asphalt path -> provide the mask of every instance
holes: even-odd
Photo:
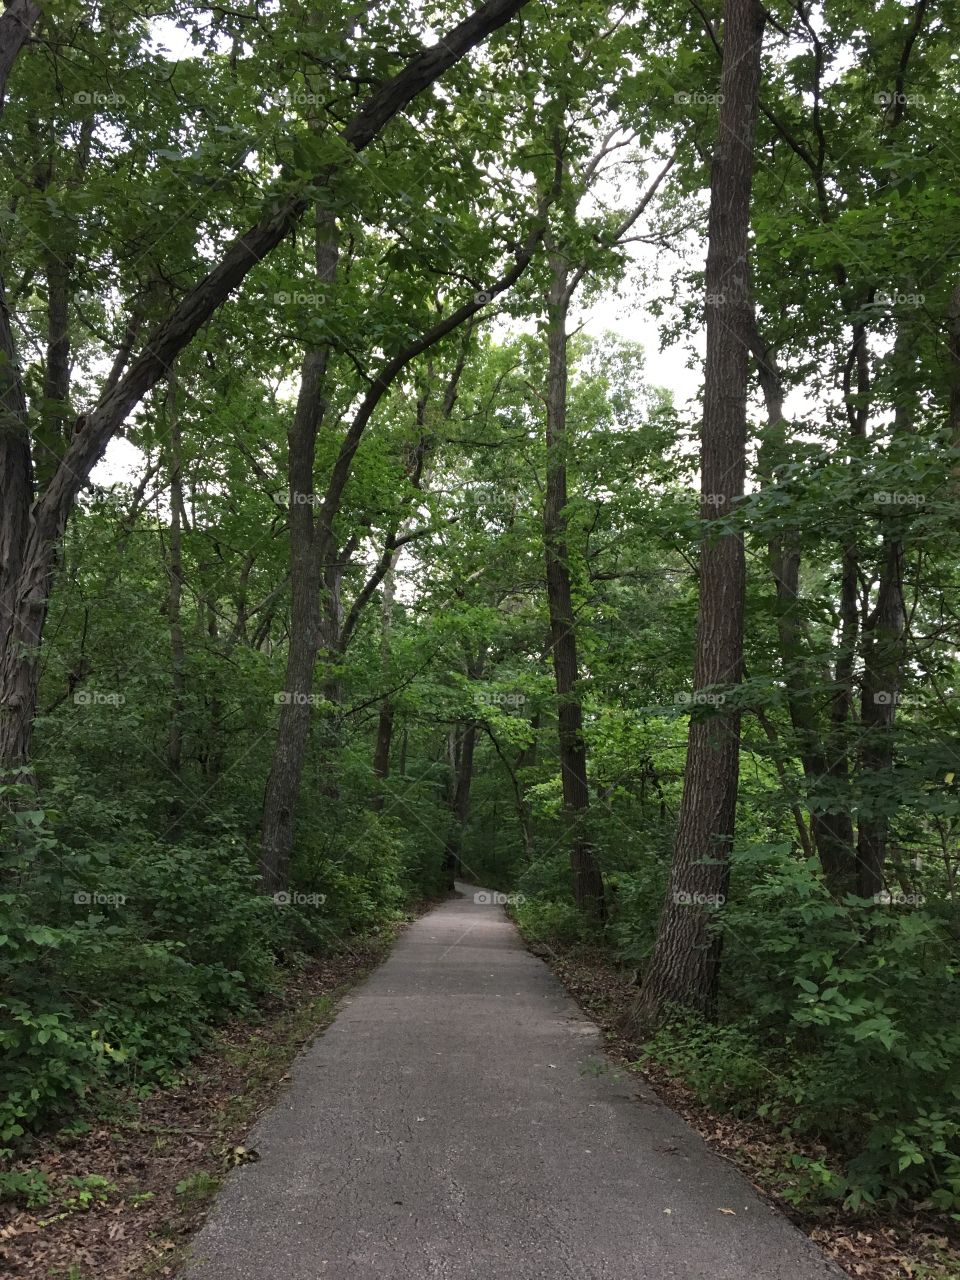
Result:
[[[246,1139],[261,1159],[231,1171],[194,1246],[182,1280],[822,1280],[842,1274],[643,1083],[605,1058],[597,1029],[577,1008],[547,966],[528,952],[500,906],[476,900],[473,886],[459,885],[461,896],[437,907],[406,930],[385,963],[347,998],[333,1024],[298,1058],[284,1093]]]

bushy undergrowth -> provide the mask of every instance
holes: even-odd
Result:
[[[173,1081],[216,1024],[228,1016],[251,1011],[279,983],[278,960],[296,964],[303,955],[335,948],[349,935],[394,919],[420,887],[411,880],[408,864],[416,862],[399,830],[371,813],[357,814],[325,842],[302,842],[288,900],[276,902],[258,892],[253,850],[225,820],[171,843],[135,830],[126,836],[111,823],[81,832],[67,819],[38,807],[27,789],[7,788],[0,798],[0,847],[3,851],[0,916],[0,1151],[12,1152],[32,1131],[69,1118],[106,1084],[159,1085]]]
[[[798,1157],[791,1193],[798,1202],[841,1200],[850,1208],[909,1201],[960,1214],[960,990],[955,924],[949,903],[932,901],[921,906],[831,899],[816,868],[794,857],[787,846],[760,845],[746,850],[735,861],[731,897],[722,914],[725,973],[718,1024],[678,1013],[645,1047],[645,1054],[683,1078],[705,1104],[741,1115],[763,1117],[789,1136],[821,1142],[832,1154],[828,1162]],[[613,913],[602,940],[626,967],[641,969],[652,942],[663,894],[663,863],[652,858],[648,869],[611,875]],[[540,886],[517,911],[518,922],[529,937],[570,943],[589,940],[568,897],[552,893],[542,870]]]

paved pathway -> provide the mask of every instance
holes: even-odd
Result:
[[[584,1018],[546,966],[527,952],[500,907],[474,903],[472,886],[459,886],[465,896],[434,909],[404,933],[387,962],[354,991],[329,1029],[298,1059],[285,1092],[247,1138],[262,1158],[231,1172],[195,1245],[182,1280],[818,1280],[841,1276],[788,1221],[757,1198],[747,1182],[644,1086],[604,1059],[597,1029]]]

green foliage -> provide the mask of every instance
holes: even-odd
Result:
[[[65,1181],[70,1190],[63,1202],[66,1211],[84,1211],[96,1204],[106,1201],[112,1191],[117,1189],[116,1185],[102,1175],[91,1174],[81,1176],[71,1175]]]
[[[298,927],[320,947],[329,939],[381,925],[399,917],[405,904],[420,885],[415,864],[415,843],[396,821],[363,809],[347,817],[342,812],[339,821],[322,830],[303,832],[293,870],[294,893],[321,898],[313,911],[309,902],[299,908]]]
[[[13,1170],[0,1172],[0,1200],[11,1200],[23,1205],[27,1209],[42,1208],[49,1204],[54,1197],[47,1175],[37,1170],[19,1171]]]
[[[109,805],[98,809],[74,781],[49,788],[68,804],[69,818],[31,807],[29,787],[7,787],[0,796],[0,831],[7,854],[2,871],[10,892],[0,894],[0,1043],[3,1053],[0,1144],[9,1153],[33,1131],[96,1105],[101,1090],[119,1084],[147,1087],[173,1082],[216,1023],[229,1016],[254,1013],[257,1000],[277,988],[279,957],[294,964],[303,953],[338,948],[347,937],[396,919],[409,899],[436,886],[438,859],[423,861],[423,848],[393,819],[359,809],[351,822],[310,838],[309,823],[298,851],[288,904],[260,894],[252,852],[227,818],[208,817],[209,835],[195,831],[176,842],[158,841],[141,829],[128,836],[114,824]]]
[[[849,1207],[923,1199],[939,1210],[960,1211],[960,998],[949,918],[943,911],[830,898],[814,865],[795,859],[783,845],[747,849],[736,860],[736,888],[723,920],[728,977],[724,990],[723,1026],[688,1018],[672,1022],[648,1045],[648,1054],[682,1074],[704,1101],[746,1115],[759,1113],[795,1136],[825,1141],[841,1156],[841,1168],[818,1182],[811,1165],[802,1186],[814,1193],[843,1198]]]
[[[541,244],[518,284],[404,366],[357,440],[347,426],[389,359],[502,276],[544,213],[537,200],[561,174],[544,237],[583,277],[575,304],[642,302],[696,367],[704,306],[699,254],[720,67],[711,33],[682,7],[612,10],[600,0],[534,7],[413,101],[356,158],[340,131],[359,100],[464,11],[462,4],[329,6],[219,9],[174,6],[158,29],[134,7],[63,0],[23,49],[7,88],[0,156],[9,188],[0,266],[15,351],[0,362],[4,405],[26,398],[24,467],[5,463],[0,498],[4,554],[50,505],[41,496],[113,367],[129,367],[225,243],[291,197],[312,211],[251,273],[129,415],[101,470],[74,476],[82,493],[59,539],[42,646],[31,786],[0,785],[0,1150],[93,1106],[116,1083],[145,1089],[174,1080],[220,1018],[254,1015],[286,965],[392,921],[412,900],[444,891],[448,855],[467,879],[524,895],[515,915],[531,939],[606,947],[629,975],[641,977],[658,929],[683,785],[698,594],[698,403],[674,405],[650,353],[572,312],[566,402],[564,559],[570,575],[590,809],[578,819],[605,875],[608,922],[591,928],[572,904],[544,567],[545,412],[551,373],[542,333],[549,262]],[[958,1208],[958,682],[957,297],[956,14],[946,6],[786,8],[767,29],[753,194],[750,274],[760,340],[777,363],[791,423],[751,396],[747,493],[724,526],[743,533],[748,565],[745,681],[724,693],[742,710],[737,856],[726,907],[718,1025],[675,1019],[648,1048],[714,1106],[765,1117],[799,1139],[832,1146],[830,1157],[797,1156],[789,1195]],[[288,476],[294,381],[308,350],[324,365],[309,511],[346,461],[342,498],[327,511],[333,553],[323,565],[324,643],[313,674],[288,900],[265,899],[256,883],[264,782],[292,745],[276,736],[290,650],[304,619],[291,603],[290,573],[319,539],[294,547]],[[849,858],[872,825],[881,830],[886,884],[914,902],[857,902],[807,860],[820,816],[844,820]],[[871,720],[878,649],[886,649],[897,714],[881,726]],[[338,245],[336,280],[317,281],[313,211]],[[905,607],[902,634],[877,636],[880,595]],[[635,221],[638,197],[669,153],[671,176]],[[3,673],[25,660],[18,631],[3,624]],[[32,600],[47,574],[33,571],[1,596]],[[467,805],[456,808],[468,730],[474,744]],[[386,771],[374,776],[374,734],[390,724]],[[11,1181],[7,1192],[41,1203],[43,1184]],[[798,556],[795,600],[778,573]]]
[[[203,1204],[215,1194],[219,1186],[219,1179],[207,1171],[200,1171],[182,1180],[176,1184],[176,1194],[186,1203],[192,1207]]]
[[[514,910],[516,920],[525,936],[535,941],[548,943],[554,941],[572,943],[584,940],[587,927],[582,914],[571,901],[560,902],[539,898],[533,898],[517,904]]]

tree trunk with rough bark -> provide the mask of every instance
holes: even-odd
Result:
[[[10,0],[0,19],[0,114],[5,103],[7,81],[11,70],[23,46],[30,37],[31,31],[41,14],[41,6],[31,0]]]
[[[0,504],[0,768],[5,776],[27,777],[32,727],[36,709],[39,653],[46,614],[49,583],[54,568],[55,548],[32,540],[31,508],[35,489],[25,391],[19,371],[18,355],[3,287],[0,281],[0,481],[4,498]]]
[[[320,596],[323,568],[315,517],[314,469],[316,440],[323,409],[323,387],[330,352],[326,348],[308,351],[304,359],[297,405],[288,438],[289,530],[291,556],[291,628],[283,690],[276,694],[281,709],[276,741],[264,798],[262,826],[261,879],[265,893],[275,893],[286,888],[294,834],[295,811],[307,748],[313,699],[314,670],[320,643]],[[332,239],[323,240],[318,219],[317,272],[320,279],[331,280],[336,269],[337,249]]]
[[[860,897],[872,898],[883,890],[890,817],[890,803],[896,796],[892,775],[894,764],[894,730],[898,697],[902,687],[906,654],[907,617],[903,591],[904,517],[895,510],[884,519],[880,573],[874,610],[864,621],[862,629],[863,674],[860,717],[862,730],[860,755],[861,779],[864,796],[858,830],[856,861],[856,892]],[[900,369],[912,366],[911,346],[914,338],[905,319],[899,323],[893,356]],[[912,431],[912,407],[900,392],[894,417],[894,436],[902,436]]]
[[[700,554],[700,593],[694,674],[694,691],[714,689],[713,700],[692,706],[684,784],[669,885],[654,948],[631,1019],[635,1028],[656,1025],[672,1006],[684,1006],[708,1016],[714,1012],[718,990],[721,941],[713,923],[726,898],[735,819],[739,768],[740,711],[731,701],[742,674],[745,565],[742,534],[724,526],[744,488],[748,362],[752,322],[748,269],[748,246],[754,134],[759,90],[764,13],[757,0],[726,0],[719,131],[712,167],[706,279],[706,346],[704,411],[701,438],[701,518],[705,525]]]

